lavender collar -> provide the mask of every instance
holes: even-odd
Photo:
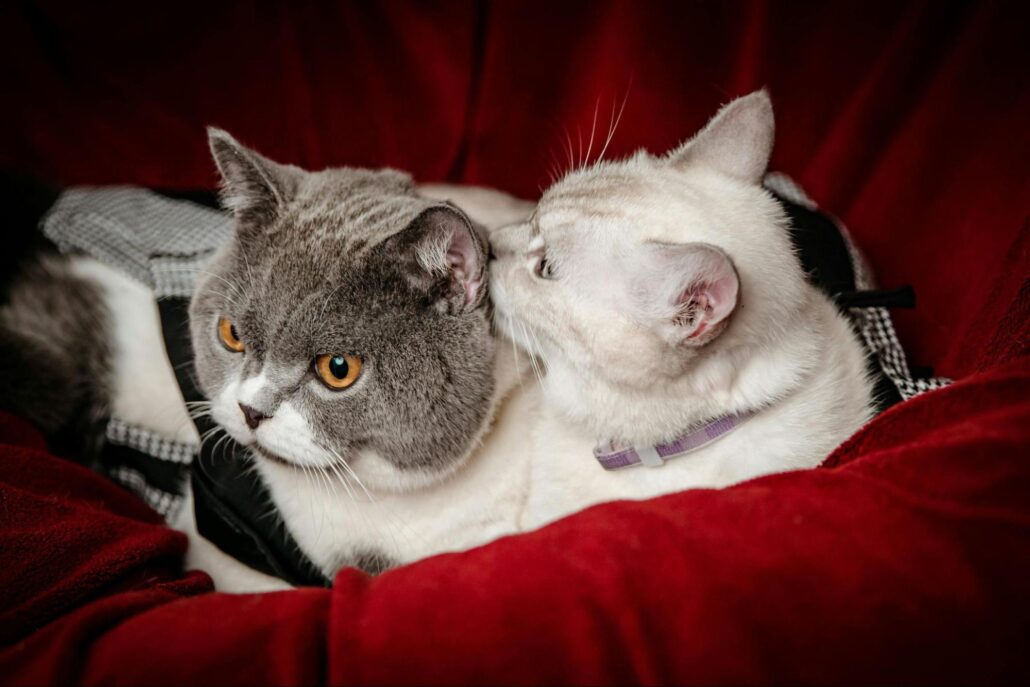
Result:
[[[694,451],[722,437],[755,415],[757,411],[746,411],[741,413],[724,416],[709,422],[680,436],[671,442],[652,446],[641,447],[609,445],[595,448],[593,453],[601,466],[610,471],[643,464],[652,467],[661,467],[668,460]]]

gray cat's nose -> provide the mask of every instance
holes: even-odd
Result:
[[[239,406],[244,415],[246,423],[250,429],[255,430],[262,420],[268,419],[270,416],[266,415],[254,408],[239,402]]]

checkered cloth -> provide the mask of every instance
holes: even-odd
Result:
[[[65,190],[41,222],[42,231],[63,253],[86,254],[131,276],[151,289],[157,298],[177,297],[188,298],[192,295],[196,278],[217,249],[231,238],[232,218],[226,213],[186,201],[171,199],[145,189],[134,187],[77,188]],[[174,441],[146,428],[112,417],[107,424],[105,434],[107,448],[101,458],[101,468],[111,478],[139,496],[167,519],[173,519],[182,503],[182,489],[198,447],[193,444]]]
[[[170,199],[145,189],[132,187],[110,187],[100,188],[78,187],[63,192],[42,222],[43,233],[63,252],[85,253],[128,274],[152,289],[158,297],[177,296],[188,298],[192,295],[195,279],[215,250],[230,239],[233,219],[225,213],[190,202]]]
[[[897,389],[903,400],[907,400],[919,394],[946,386],[953,381],[944,377],[914,378],[887,309],[882,307],[848,308],[848,313],[868,350],[884,374]],[[855,286],[858,291],[874,290],[876,286],[871,270],[846,227],[837,218],[832,218],[845,241],[855,273]],[[819,210],[815,203],[793,179],[781,173],[769,173],[764,180],[764,186],[783,198],[812,210]]]

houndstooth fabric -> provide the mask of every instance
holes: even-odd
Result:
[[[952,380],[943,377],[923,378],[913,378],[887,309],[880,307],[870,308],[849,308],[849,313],[856,325],[866,346],[878,359],[881,369],[896,387],[903,399],[907,400],[922,393],[947,386]]]
[[[169,199],[145,189],[133,187],[92,188],[82,187],[68,190],[61,195],[42,223],[43,232],[62,252],[87,254],[133,277],[153,290],[157,296],[191,297],[196,276],[215,250],[230,239],[233,221],[228,214],[189,202]]]
[[[118,466],[108,472],[108,476],[131,492],[135,494],[165,518],[168,523],[173,521],[184,501],[182,493],[173,493],[156,487],[149,483],[141,472],[125,466]]]
[[[942,377],[924,378],[913,378],[888,310],[881,307],[861,308],[851,307],[848,312],[868,350],[874,355],[881,369],[899,391],[902,399],[907,400],[921,393],[947,386],[952,380]],[[845,241],[855,274],[855,287],[860,291],[876,289],[876,284],[867,261],[856,245],[850,233],[840,220],[831,216]],[[818,209],[816,204],[795,181],[783,173],[769,173],[764,180],[764,186],[787,200],[814,210]]]
[[[231,238],[232,220],[228,214],[190,202],[170,199],[143,188],[131,187],[79,188],[65,190],[42,221],[42,231],[63,253],[88,255],[127,274],[151,289],[157,297],[191,297],[196,278],[216,250]],[[196,445],[174,441],[146,428],[130,424],[114,417],[107,422],[105,435],[108,445],[125,447],[176,466],[182,473],[180,484],[184,484],[189,467],[197,452]],[[168,520],[173,520],[183,501],[182,492],[159,488],[137,469],[123,464],[106,466],[106,472],[112,479],[139,496]]]
[[[157,435],[149,430],[122,421],[113,417],[108,423],[106,429],[106,439],[110,443],[131,448],[140,451],[164,461],[182,464],[189,464],[196,452],[195,444],[174,441]]]

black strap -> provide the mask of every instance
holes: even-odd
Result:
[[[833,294],[835,300],[841,308],[850,308],[854,307],[861,308],[881,307],[888,308],[914,308],[916,300],[914,290],[909,284],[892,290],[843,291]]]
[[[199,455],[192,463],[190,477],[198,532],[226,554],[261,572],[281,578],[296,586],[330,586],[330,582],[303,553],[282,522],[272,520],[279,517],[266,487],[252,470],[245,469],[250,457],[233,441],[203,442]],[[165,345],[181,391],[186,402],[205,400],[195,381],[188,322],[188,298],[162,298],[158,303]],[[207,416],[193,419],[200,435],[216,428]]]
[[[835,222],[827,215],[774,194],[784,209],[790,221],[790,237],[809,281],[831,296],[856,289],[856,275],[846,241]]]
[[[914,307],[915,294],[910,286],[888,291],[858,291],[855,270],[846,241],[836,223],[824,213],[801,205],[774,193],[790,220],[790,236],[809,281],[833,299],[845,314],[848,308],[893,307]],[[868,352],[866,365],[874,384],[873,395],[879,412],[903,400],[900,391],[887,375],[874,355]]]

